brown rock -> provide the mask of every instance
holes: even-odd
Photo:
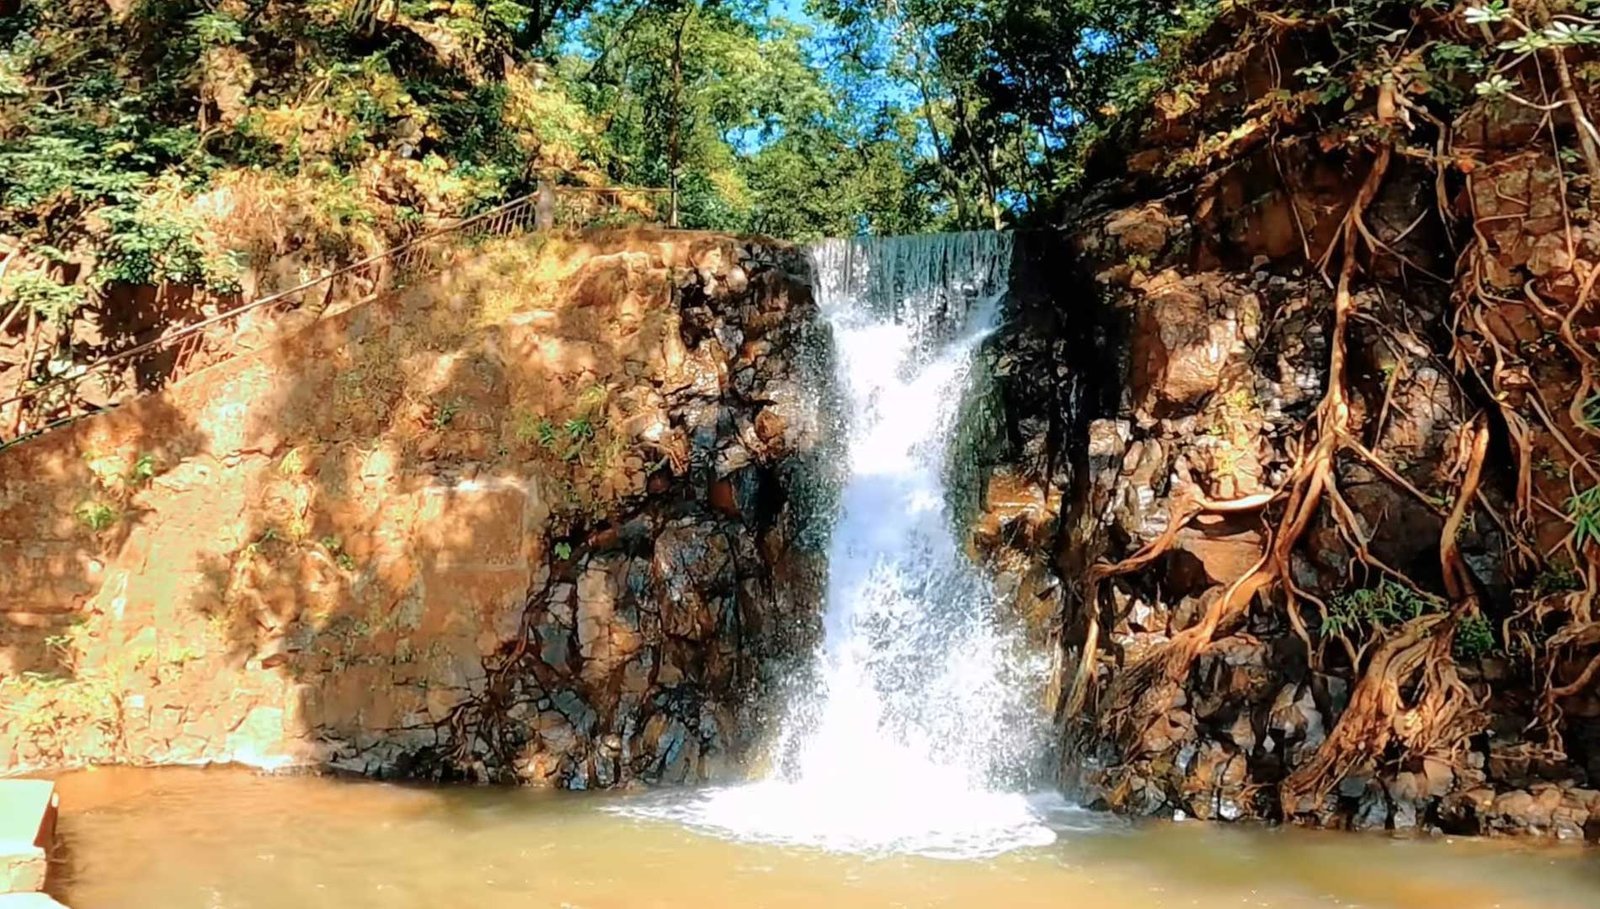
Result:
[[[731,518],[738,519],[741,514],[732,483],[729,479],[724,478],[713,481],[708,491],[708,502],[713,508]]]
[[[1178,535],[1178,548],[1196,558],[1208,578],[1214,583],[1229,584],[1243,576],[1261,557],[1261,539],[1259,533],[1252,531],[1236,533],[1226,536],[1207,536],[1203,532],[1187,530]]]
[[[765,444],[770,446],[782,441],[787,430],[787,422],[772,408],[768,407],[761,410],[757,415],[755,422],[755,429],[757,437]]]
[[[1119,241],[1122,250],[1128,254],[1149,256],[1159,253],[1165,246],[1170,232],[1175,226],[1173,221],[1159,205],[1151,205],[1136,209],[1129,209],[1115,215],[1106,223],[1105,230],[1108,235]]]
[[[1162,417],[1192,406],[1219,388],[1225,367],[1244,336],[1240,321],[1259,319],[1259,302],[1249,293],[1232,289],[1223,278],[1212,274],[1183,278],[1172,270],[1157,276],[1145,285],[1136,317],[1132,346],[1132,383],[1136,410],[1148,417]]]

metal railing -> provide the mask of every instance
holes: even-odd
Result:
[[[456,253],[474,243],[554,227],[608,226],[623,223],[658,222],[662,217],[660,202],[673,211],[671,190],[627,187],[550,187],[432,231],[324,275],[189,324],[154,339],[86,364],[74,365],[47,379],[35,381],[0,401],[0,450],[86,416],[110,409],[242,353],[264,347],[277,333],[269,330],[291,312],[305,315],[304,324],[320,319],[336,301],[352,305],[398,290],[442,270]],[[257,344],[246,337],[255,326],[264,329]],[[87,397],[84,388],[97,381],[98,393]]]

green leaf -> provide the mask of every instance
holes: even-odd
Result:
[[[1498,23],[1511,18],[1512,12],[1505,0],[1489,0],[1481,5],[1469,6],[1463,12],[1466,23],[1470,25],[1477,25]]]

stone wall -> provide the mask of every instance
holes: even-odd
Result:
[[[422,778],[520,780],[573,787],[705,778],[731,768],[748,742],[775,674],[808,650],[816,632],[816,561],[803,544],[818,415],[802,384],[827,356],[797,253],[712,235],[631,232],[503,242],[430,284],[335,316],[111,413],[0,452],[0,771],[99,763],[236,762]]]

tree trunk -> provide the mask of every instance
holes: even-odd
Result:
[[[679,205],[682,144],[681,136],[683,108],[683,46],[684,36],[698,7],[697,3],[690,2],[686,8],[675,36],[671,61],[671,72],[672,84],[668,143],[670,208],[669,213],[669,227],[676,228],[679,223]]]

